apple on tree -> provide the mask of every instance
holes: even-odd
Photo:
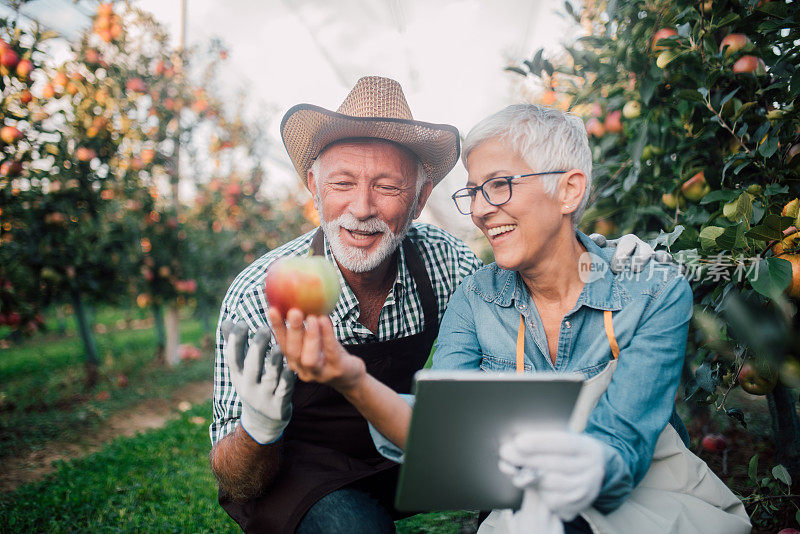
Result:
[[[704,171],[700,171],[687,180],[681,187],[681,191],[684,197],[692,201],[698,201],[708,193],[711,189],[704,176]]]
[[[744,363],[738,375],[738,381],[742,389],[746,392],[753,395],[765,395],[771,392],[776,386],[778,379],[777,374],[773,372],[768,363],[761,360],[749,361]]]
[[[285,316],[288,310],[292,308],[297,308],[307,315],[327,315],[333,310],[338,300],[341,289],[337,270],[332,263],[320,256],[288,257],[277,260],[268,270],[265,280],[265,292],[269,305]]]

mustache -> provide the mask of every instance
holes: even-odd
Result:
[[[386,222],[377,217],[373,217],[363,220],[359,220],[349,213],[344,213],[330,223],[343,228],[347,230],[368,233],[374,233],[379,232],[387,234],[392,233],[390,228]]]

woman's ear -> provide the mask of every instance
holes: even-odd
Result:
[[[561,208],[563,214],[568,214],[574,212],[580,204],[585,194],[587,182],[587,178],[584,172],[578,169],[573,169],[565,173],[560,180],[558,198]]]

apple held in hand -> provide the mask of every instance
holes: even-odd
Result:
[[[283,315],[291,308],[297,308],[307,315],[328,315],[336,305],[341,291],[337,270],[329,261],[319,255],[309,257],[289,257],[278,260],[270,268],[265,279],[265,293],[270,306],[276,309]]]

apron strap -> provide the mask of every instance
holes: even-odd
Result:
[[[611,348],[612,354],[615,360],[618,358],[620,351],[614,332],[612,320],[612,314],[611,310],[604,310],[604,325],[606,334]]]
[[[524,342],[525,334],[524,319],[522,314],[520,314],[520,323],[518,328],[516,348],[516,373],[524,373]]]
[[[520,313],[520,323],[518,329],[516,347],[516,373],[524,373],[524,343],[525,334],[524,317]],[[614,333],[612,319],[612,312],[609,310],[604,310],[604,324],[605,330],[614,359],[618,358],[620,350]]]
[[[425,324],[425,330],[434,332],[438,332],[438,306],[430,279],[427,271],[417,249],[408,237],[405,237],[402,244],[408,269],[418,289],[418,293],[421,301]],[[321,228],[318,228],[312,240],[310,248],[310,255],[324,256],[324,234]]]

